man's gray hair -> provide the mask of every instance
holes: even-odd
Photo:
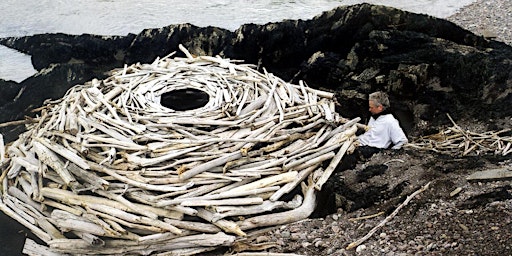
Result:
[[[382,105],[383,107],[383,109],[387,109],[390,107],[390,103],[388,97],[388,95],[384,92],[376,91],[378,92],[371,93],[369,96],[369,100],[373,101],[376,106]]]

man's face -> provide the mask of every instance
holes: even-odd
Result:
[[[369,110],[372,114],[373,115],[377,114],[383,111],[383,107],[382,105],[378,105],[378,106],[373,102],[375,101],[369,100]]]

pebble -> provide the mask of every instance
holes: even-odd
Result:
[[[438,245],[435,243],[431,243],[427,246],[427,250],[431,251],[429,250],[434,250],[438,248]]]
[[[459,223],[459,227],[464,231],[466,232],[470,229],[468,227],[461,223]]]
[[[302,239],[302,238],[301,234],[297,233],[294,233],[289,236],[290,240],[295,241],[303,240]]]
[[[271,239],[267,236],[259,236],[256,238],[256,242],[259,243],[267,242]]]
[[[356,251],[358,253],[359,253],[365,250],[366,249],[366,245],[362,244],[364,245],[361,245],[357,246]]]

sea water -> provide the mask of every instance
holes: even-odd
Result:
[[[474,2],[474,0],[369,0],[365,1],[357,0],[212,0],[208,1],[198,0],[174,1],[164,0],[14,0],[0,0],[0,37],[23,36],[45,33],[63,33],[79,35],[84,33],[102,35],[125,35],[129,33],[138,33],[147,28],[157,28],[173,24],[190,23],[197,26],[214,26],[235,31],[240,25],[249,23],[262,24],[281,21],[285,19],[310,19],[317,15],[341,5],[350,5],[364,2],[390,6],[413,12],[426,14],[441,18],[448,17],[464,6]],[[0,45],[0,79],[9,80],[20,82],[35,73],[30,61],[30,56],[18,52]]]

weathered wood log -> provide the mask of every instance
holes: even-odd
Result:
[[[466,180],[474,181],[483,180],[498,180],[511,179],[512,177],[512,169],[510,168],[500,168],[496,169],[493,169],[481,171],[473,173],[467,177],[466,176]]]
[[[128,212],[132,211],[132,209],[116,201],[100,197],[84,195],[78,195],[68,191],[60,189],[44,187],[41,192],[44,198],[49,198],[73,205],[101,204],[116,208]],[[175,219],[181,219],[183,214],[171,210],[149,206],[148,205],[138,204],[137,206],[145,211],[148,211],[156,214],[160,216]]]
[[[227,220],[219,219],[215,216],[215,214],[205,209],[198,209],[198,211],[197,216],[217,226],[223,230],[223,231],[241,236],[246,236],[246,235],[235,222]]]
[[[322,175],[317,181],[315,184],[315,189],[320,190],[325,182],[326,182],[333,172],[338,165],[342,158],[345,154],[350,146],[351,146],[353,142],[353,138],[348,138],[343,144],[343,145],[338,152],[332,159],[328,166],[325,170]]]
[[[298,194],[293,200],[289,202],[277,201],[271,201],[265,200],[262,204],[258,205],[250,206],[211,206],[208,208],[215,212],[212,220],[214,221],[228,217],[233,216],[248,216],[262,213],[267,212],[278,209],[293,209],[299,207],[302,203],[302,197]]]
[[[245,219],[245,220],[238,222],[238,227],[239,226],[241,230],[246,230],[253,229],[258,227],[262,227],[278,225],[287,224],[296,221],[300,220],[305,219],[310,216],[313,212],[316,205],[316,198],[314,186],[312,179],[309,184],[306,188],[303,188],[305,197],[303,202],[301,206],[296,208],[289,211],[257,216]]]
[[[53,251],[53,250],[45,246],[41,245],[37,243],[33,240],[29,238],[27,238],[23,247],[22,253],[31,256],[64,256],[67,254]]]

